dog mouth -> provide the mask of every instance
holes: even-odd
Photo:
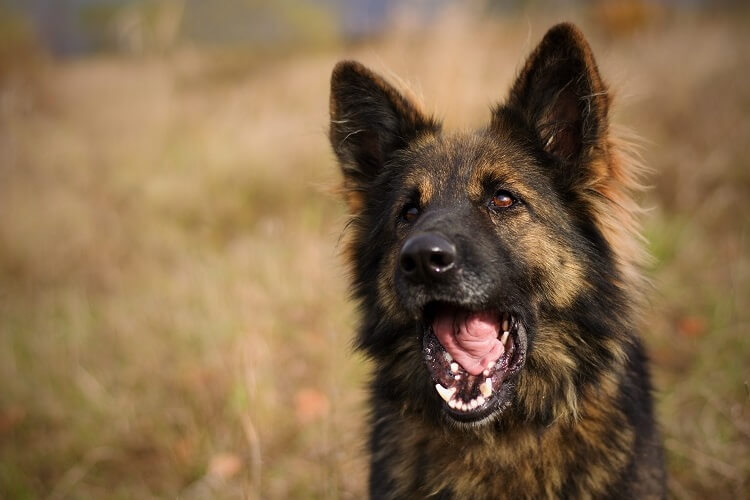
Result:
[[[432,303],[425,308],[422,347],[424,361],[433,380],[435,389],[442,401],[444,411],[454,419],[463,422],[477,422],[502,411],[510,404],[513,379],[524,364],[527,344],[525,329],[514,312],[497,310],[472,310],[450,304]]]

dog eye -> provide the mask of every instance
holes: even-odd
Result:
[[[491,207],[496,208],[507,208],[513,205],[516,201],[512,194],[507,191],[503,190],[498,190],[491,199],[490,203]]]
[[[403,209],[401,213],[401,218],[408,223],[412,223],[416,221],[420,213],[419,207],[412,203],[408,203]]]

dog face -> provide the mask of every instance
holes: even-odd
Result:
[[[332,77],[330,138],[344,175],[344,191],[352,216],[348,254],[354,277],[354,292],[365,314],[358,344],[393,372],[391,392],[400,392],[411,403],[455,422],[478,424],[500,416],[509,408],[543,422],[575,409],[576,392],[583,378],[593,376],[618,352],[613,340],[605,336],[590,336],[592,306],[622,312],[625,302],[620,295],[621,268],[610,246],[614,234],[601,213],[601,199],[617,198],[611,184],[617,175],[607,144],[608,95],[586,42],[574,26],[559,25],[549,31],[520,72],[507,100],[493,110],[489,126],[470,134],[443,134],[440,124],[374,73],[355,62],[339,62]]]

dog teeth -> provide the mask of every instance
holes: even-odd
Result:
[[[487,378],[480,386],[480,391],[481,393],[484,398],[489,398],[493,391],[491,378]]]
[[[446,403],[450,402],[452,397],[456,391],[455,387],[448,389],[444,387],[440,384],[436,384],[435,388],[441,397]]]
[[[508,313],[505,313],[503,317],[502,326],[502,331],[505,332],[509,332],[510,328],[510,318]]]
[[[459,367],[458,363],[454,362],[453,361],[450,365],[450,368],[453,373],[457,373],[459,368]]]
[[[505,346],[509,336],[509,331],[505,331],[502,335],[501,340],[500,338],[501,343]]]
[[[446,388],[440,384],[436,384],[435,388],[438,393],[451,409],[467,412],[475,409],[485,404],[487,400],[492,393],[492,380],[488,377],[479,387],[481,394],[475,398],[468,401],[464,401],[455,396],[457,392],[457,387]]]
[[[469,401],[463,401],[459,399],[451,399],[447,401],[448,406],[453,409],[466,412],[467,411],[471,411],[483,405],[487,400],[480,394],[478,397]]]
[[[451,354],[449,353],[450,352],[444,351],[443,355],[445,360],[449,363],[450,363],[454,361]]]

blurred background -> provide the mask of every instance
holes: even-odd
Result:
[[[284,0],[265,2],[250,0],[0,0],[0,498],[362,498],[366,484],[364,383],[369,366],[350,348],[355,317],[337,244],[347,217],[333,190],[339,176],[326,138],[329,74],[337,59],[355,58],[413,89],[452,128],[479,127],[488,120],[490,105],[504,97],[519,66],[549,26],[562,20],[576,21],[584,30],[619,103],[613,121],[638,132],[641,155],[653,170],[643,195],[645,234],[653,260],[646,269],[654,283],[642,330],[652,357],[659,417],[665,434],[672,498],[748,498],[750,494],[750,148],[750,12],[741,2],[661,1],[500,1]]]

